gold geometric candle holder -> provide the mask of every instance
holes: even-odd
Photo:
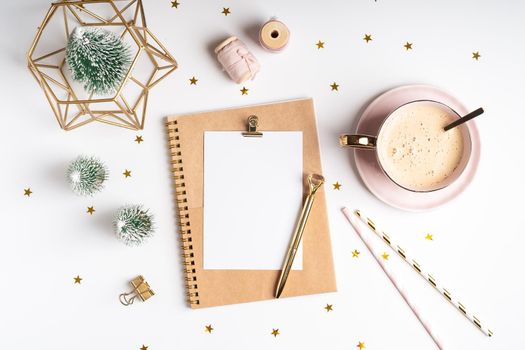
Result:
[[[173,57],[147,27],[142,0],[62,0],[52,4],[36,34],[27,56],[29,69],[43,90],[61,128],[65,130],[70,130],[95,121],[135,130],[144,129],[149,90],[177,68],[177,62]],[[132,54],[131,64],[122,82],[112,94],[95,96],[86,92],[82,84],[74,81],[67,66],[65,57],[68,38],[76,26],[101,28],[117,33],[128,45]]]

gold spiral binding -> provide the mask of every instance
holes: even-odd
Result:
[[[184,277],[184,283],[186,287],[186,294],[188,303],[192,306],[200,304],[199,299],[198,287],[191,233],[191,227],[187,195],[185,177],[183,173],[184,169],[180,140],[179,130],[176,119],[175,121],[168,121],[167,124],[169,147],[171,154],[171,161],[173,184],[175,188],[175,195],[177,206],[178,231],[181,244],[181,252]]]

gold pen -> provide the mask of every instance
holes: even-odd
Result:
[[[308,176],[309,192],[303,207],[294,231],[291,242],[286,255],[277,286],[275,294],[275,298],[279,298],[283,291],[287,280],[303,235],[304,231],[315,197],[316,192],[324,182],[324,177],[316,174],[312,174]]]

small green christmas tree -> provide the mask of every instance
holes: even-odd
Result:
[[[87,92],[99,95],[111,93],[115,91],[122,81],[128,71],[131,61],[131,55],[129,47],[119,36],[112,32],[98,28],[91,28],[77,27],[72,33],[69,38],[66,50],[66,60],[72,74],[73,79],[84,84],[84,88]]]
[[[128,205],[120,208],[115,215],[113,223],[115,233],[118,239],[129,246],[137,246],[143,243],[145,239],[151,236],[154,232],[153,223],[153,215],[149,213],[147,209],[143,209],[142,205]]]
[[[70,164],[67,170],[67,179],[70,184],[73,191],[80,195],[91,195],[102,190],[104,186],[104,182],[108,179],[109,172],[105,165],[95,157],[80,156]]]

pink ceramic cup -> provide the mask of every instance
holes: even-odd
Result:
[[[385,123],[388,119],[396,116],[404,109],[412,107],[415,104],[424,104],[441,110],[454,118],[458,119],[462,117],[454,110],[450,107],[442,103],[431,100],[415,100],[402,105],[393,110],[390,114],[386,115],[379,128],[377,135],[351,134],[345,134],[340,136],[339,140],[341,146],[354,148],[358,150],[362,150],[375,152],[375,157],[379,165],[381,170],[393,183],[402,188],[414,192],[430,192],[439,190],[448,186],[458,179],[466,167],[470,159],[472,148],[471,137],[468,128],[463,125],[458,126],[462,135],[463,143],[463,151],[459,163],[449,176],[434,186],[423,190],[411,188],[402,185],[394,180],[392,176],[385,170],[385,166],[381,162],[378,152],[378,142],[381,138]]]

